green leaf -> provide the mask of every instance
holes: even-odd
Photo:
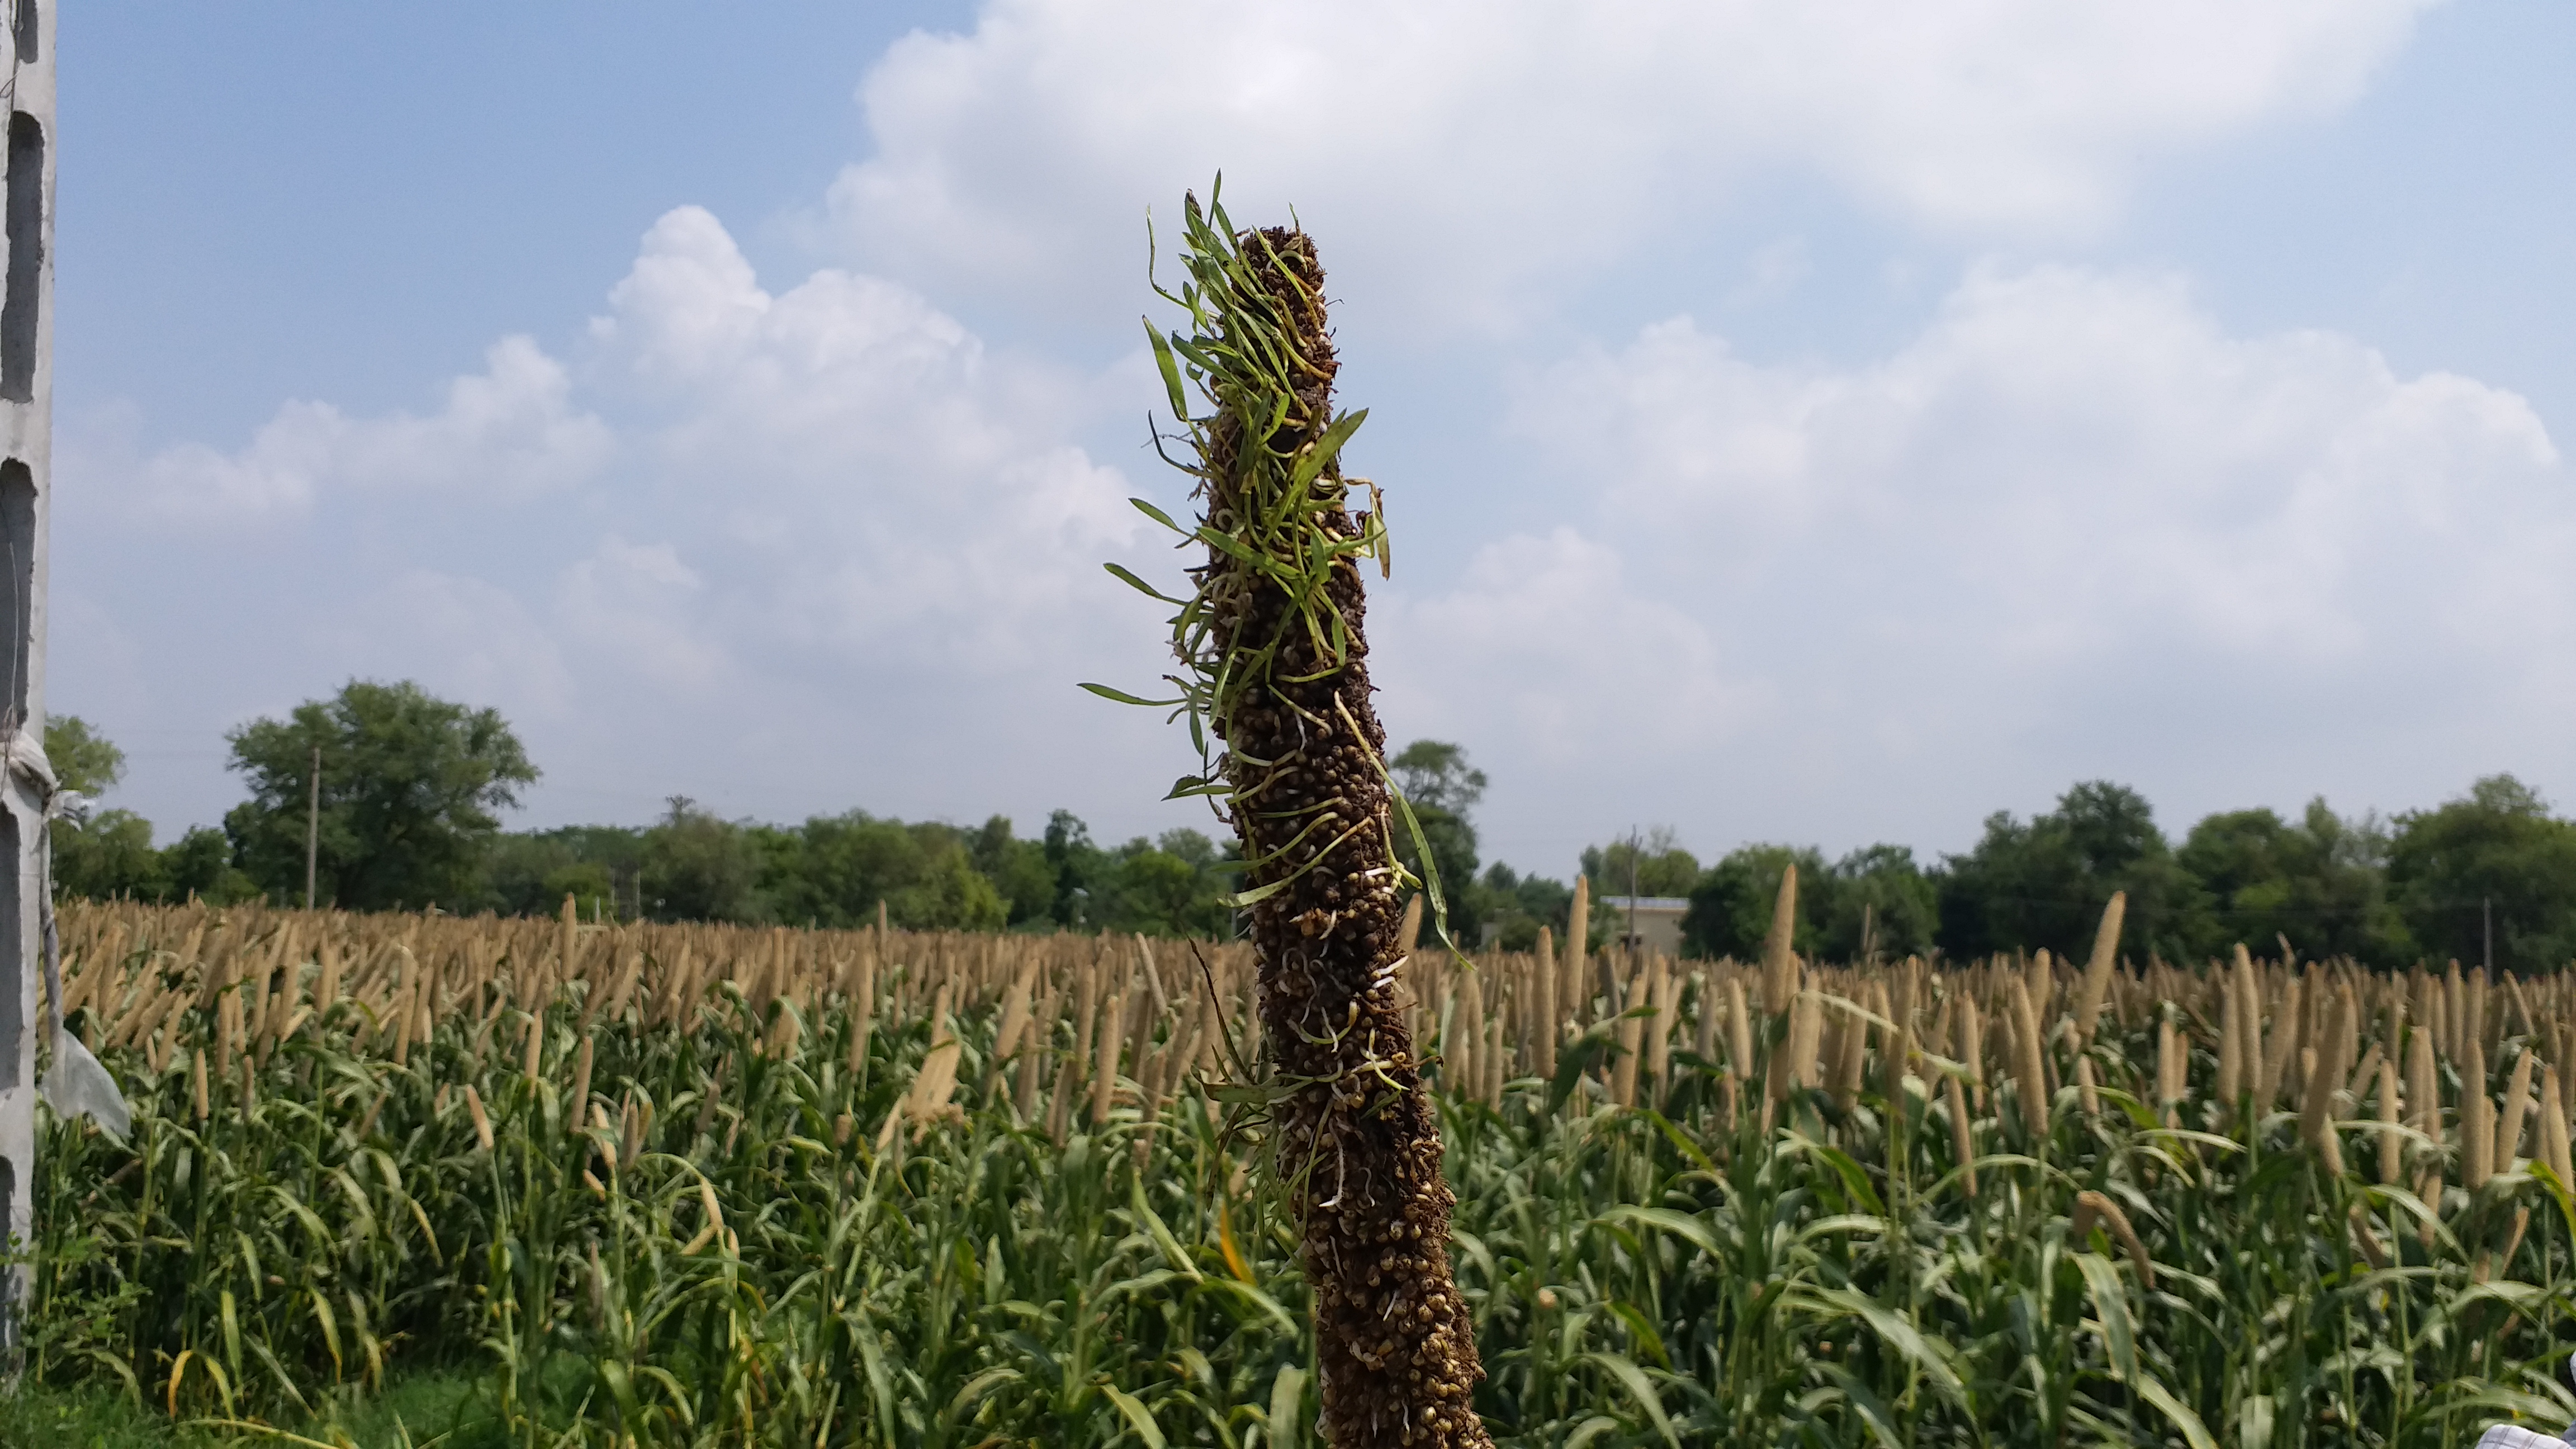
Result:
[[[1597,1351],[1584,1355],[1584,1360],[1599,1365],[1623,1387],[1644,1411],[1672,1449],[1680,1449],[1680,1440],[1656,1393],[1640,1366],[1624,1356]]]
[[[2090,1291],[2115,1375],[2124,1382],[2136,1383],[2139,1378],[2133,1326],[2125,1287],[2110,1259],[2089,1250],[2080,1250],[2073,1255]]]
[[[1608,1304],[1610,1312],[1627,1326],[1637,1344],[1666,1371],[1673,1367],[1660,1335],[1642,1311],[1635,1306],[1623,1301]]]
[[[1278,893],[1293,882],[1293,877],[1258,886],[1246,891],[1218,897],[1217,904],[1232,909],[1245,908]]]
[[[1268,1413],[1268,1433],[1265,1437],[1265,1449],[1277,1446],[1282,1449],[1301,1443],[1303,1438],[1302,1409],[1306,1372],[1300,1367],[1287,1365],[1281,1367],[1274,1380]]]
[[[878,1332],[871,1318],[861,1309],[851,1331],[861,1350],[863,1368],[877,1412],[880,1427],[885,1443],[899,1443],[896,1433],[897,1404],[889,1370],[884,1358]]]
[[[1903,1437],[1887,1404],[1856,1377],[1838,1365],[1823,1361],[1816,1366],[1858,1413],[1881,1449],[1904,1449]]]
[[[1105,571],[1157,601],[1182,607],[1187,601],[1160,592],[1125,567],[1114,562],[1103,564]]]
[[[1619,1051],[1616,1042],[1596,1028],[1568,1044],[1560,1054],[1557,1072],[1549,1088],[1548,1115],[1552,1117],[1560,1112],[1586,1074],[1615,1059]]]
[[[1101,1387],[1149,1449],[1166,1449],[1165,1437],[1151,1415],[1140,1402],[1113,1384],[1103,1383]]]
[[[1597,1438],[1618,1432],[1620,1425],[1616,1420],[1603,1415],[1595,1415],[1585,1420],[1565,1441],[1564,1449],[1581,1449]]]
[[[1915,1365],[1944,1397],[1964,1408],[1964,1387],[1941,1346],[1925,1338],[1912,1322],[1856,1290],[1800,1288],[1784,1295],[1783,1302],[1794,1302],[1813,1311],[1820,1309],[1832,1316],[1857,1316],[1890,1348]]]
[[[1176,419],[1186,421],[1188,417],[1186,395],[1170,343],[1149,319],[1141,319],[1144,324],[1156,361],[1158,369],[1166,385],[1168,398]]]
[[[1343,446],[1366,420],[1367,409],[1341,415],[1323,433],[1301,453],[1290,483],[1290,491],[1302,490],[1314,480],[1320,472],[1338,456]]]
[[[1150,518],[1176,533],[1187,536],[1193,531],[1177,523],[1162,509],[1145,499],[1132,497],[1128,500],[1136,508]]]
[[[1159,700],[1147,700],[1103,684],[1084,682],[1079,687],[1114,702],[1143,707],[1166,707],[1185,703],[1182,699]]]
[[[1257,1288],[1240,1282],[1229,1276],[1221,1275],[1202,1279],[1203,1284],[1230,1293],[1274,1323],[1280,1331],[1293,1339],[1301,1327],[1274,1298]]]
[[[1151,1208],[1144,1195],[1144,1180],[1141,1174],[1131,1179],[1131,1211],[1135,1213],[1172,1266],[1192,1282],[1201,1281],[1202,1275],[1189,1255],[1159,1216]]]
[[[2170,1419],[2183,1434],[2190,1449],[2218,1449],[2214,1439],[2197,1414],[2173,1395],[2160,1381],[2148,1376],[2137,1381],[2135,1387],[2140,1395]],[[2269,1413],[2263,1416],[2265,1433],[2268,1439]]]
[[[1656,1228],[1679,1237],[1713,1259],[1722,1256],[1718,1243],[1706,1225],[1696,1218],[1673,1209],[1622,1204],[1599,1216],[1595,1222],[1625,1221]]]

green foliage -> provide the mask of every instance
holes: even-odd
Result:
[[[124,753],[77,715],[58,715],[47,718],[43,743],[46,756],[61,789],[96,797],[122,781],[126,763]]]
[[[1223,899],[1235,888],[1239,867],[1230,844],[1222,850],[1202,832],[1185,828],[1168,831],[1154,841],[1139,836],[1112,850],[1094,844],[1084,823],[1067,811],[1056,811],[1051,819],[1039,853],[1055,872],[1056,894],[1053,924],[1065,929],[1087,930],[1104,928],[1162,936],[1196,936],[1222,940],[1236,935],[1233,910]]]
[[[839,928],[874,923],[881,900],[892,924],[909,929],[998,929],[1006,922],[1009,907],[992,882],[975,868],[970,848],[972,838],[953,827],[935,823],[907,824],[854,811],[842,815],[811,818],[795,829],[765,828],[757,833],[767,856],[759,888],[778,920]]]
[[[1471,898],[1488,931],[1486,945],[1509,951],[1532,951],[1542,926],[1561,939],[1570,922],[1572,887],[1556,880],[1518,874],[1509,865],[1497,862],[1481,877]]]
[[[359,1045],[373,1024],[351,1003],[213,1085],[207,1114],[194,1114],[184,1053],[156,1072],[133,1050],[108,1051],[137,1109],[130,1147],[47,1117],[37,1197],[34,1322],[64,1326],[30,1348],[36,1399],[0,1406],[0,1427],[36,1426],[35,1443],[153,1444],[107,1402],[174,1404],[187,1420],[305,1424],[314,1442],[700,1449],[1298,1444],[1313,1398],[1294,1245],[1238,1195],[1236,1170],[1256,1153],[1195,1093],[1151,1121],[1126,1102],[1057,1143],[1015,1108],[990,1009],[958,1018],[960,1117],[920,1136],[871,1134],[921,1068],[937,1030],[927,1019],[880,1019],[854,1072],[845,1004],[826,998],[790,1049],[736,992],[687,1026],[597,1025],[591,1103],[568,1095],[585,1014],[569,999],[541,1009],[538,1071],[479,1041],[475,1010],[443,1016],[403,1066]],[[2544,1166],[2520,1166],[2452,1199],[2428,1233],[2408,1192],[2317,1168],[2293,1115],[2212,1100],[2213,1056],[2193,1051],[2179,1131],[2152,1110],[2156,1016],[2050,1036],[2058,1076],[2086,1053],[2104,1110],[2063,1088],[2030,1127],[2008,1081],[1957,1124],[1936,1055],[1908,1074],[1869,1073],[1845,1105],[1824,1089],[1792,1089],[1771,1116],[1724,1107],[1734,1082],[1759,1083],[1784,1031],[1766,1018],[1740,1075],[1682,1053],[1670,1089],[1623,1109],[1581,1077],[1563,1113],[1534,1078],[1510,1083],[1498,1105],[1437,1094],[1457,1208],[1450,1248],[1490,1376],[1474,1402],[1501,1446],[1844,1446],[2266,1445],[2268,1449],[2456,1449],[2508,1415],[2554,1427],[2576,1413],[2556,1368],[2576,1327],[2576,1201]],[[391,1426],[379,1390],[420,1368],[433,1390]],[[2138,1236],[2135,1258],[2080,1193],[2117,1206]],[[2362,1162],[2372,1124],[2347,1129],[2344,1157]],[[463,1094],[470,1084],[490,1115],[487,1148]],[[631,1134],[610,1108],[653,1107]],[[503,1044],[530,1019],[504,1003]]]
[[[994,816],[972,832],[934,821],[910,823],[854,811],[786,826],[724,820],[677,796],[663,819],[647,829],[593,826],[501,837],[494,853],[486,904],[506,914],[553,914],[572,893],[584,918],[627,919],[638,900],[647,919],[774,923],[842,928],[873,925],[882,901],[889,925],[910,930],[1113,930],[1168,936],[1231,937],[1231,912],[1218,902],[1231,888],[1233,862],[1201,832],[1184,829],[1102,850],[1070,812],[1057,812],[1044,841],[1019,839],[1007,817]]]
[[[1940,888],[1941,945],[1956,957],[2041,947],[2081,960],[2089,949],[2095,923],[2112,893],[2126,891],[2131,948],[2176,960],[2190,960],[2211,933],[2204,892],[2171,851],[2143,797],[2128,787],[2096,780],[2078,784],[2060,798],[2057,809],[2024,823],[2001,811],[1987,819],[1982,839],[1966,855],[1950,857]]]
[[[1684,919],[1685,952],[1705,958],[1757,959],[1770,920],[1782,872],[1794,862],[1799,871],[1798,915],[1791,948],[1814,959],[1846,961],[1927,954],[1933,949],[1938,921],[1937,882],[1921,870],[1908,847],[1882,844],[1860,849],[1828,867],[1819,850],[1775,845],[1749,846],[1731,853],[1705,874],[1689,895],[1692,907]]]
[[[225,816],[237,865],[262,889],[281,899],[299,898],[305,877],[308,795],[317,748],[321,767],[318,900],[351,909],[414,909],[444,900],[451,908],[482,896],[484,859],[500,829],[494,811],[517,804],[518,791],[540,774],[499,714],[436,699],[415,685],[351,681],[333,699],[300,704],[286,720],[262,719],[228,732],[232,768],[244,776],[252,796]]]
[[[161,852],[152,845],[152,823],[131,811],[109,808],[92,814],[86,821],[59,819],[51,825],[53,883],[58,892],[67,896],[102,898],[125,896],[151,901],[166,898],[167,888]]]
[[[1454,743],[1424,739],[1411,743],[1388,762],[1389,774],[1418,811],[1427,808],[1445,811],[1463,820],[1480,801],[1489,782],[1485,773],[1469,765],[1464,748]]]
[[[2216,929],[2199,942],[2201,956],[2221,955],[2237,940],[2264,947],[2282,938],[2309,956],[2348,956],[2385,968],[2401,968],[2417,958],[2416,945],[2388,895],[2385,867],[2392,837],[2376,820],[2348,821],[2337,817],[2322,798],[2312,801],[2295,825],[2267,808],[2214,814],[2195,826],[2176,856],[2209,895]]]
[[[247,877],[232,867],[230,841],[220,832],[198,826],[168,848],[154,848],[151,822],[126,809],[92,811],[85,819],[65,817],[51,822],[52,886],[59,897],[126,898],[148,901],[184,900],[192,896],[220,904],[246,899],[259,893]],[[62,787],[95,798],[123,780],[124,752],[76,716],[62,715],[48,720],[46,750]]]
[[[1928,955],[1934,948],[1939,921],[1938,886],[1917,864],[1909,847],[1882,843],[1858,850],[1840,860],[1824,882],[1826,896],[1818,949],[1825,960],[1901,959],[1910,955]]]
[[[1801,874],[1798,913],[1791,940],[1792,950],[1813,957],[1830,918],[1830,889],[1825,887],[1828,870],[1819,850],[1778,845],[1750,845],[1730,852],[1687,893],[1691,904],[1682,924],[1686,951],[1705,958],[1757,959],[1772,917],[1781,876],[1794,863]]]
[[[2398,911],[2419,947],[2436,961],[2454,959],[2473,964],[2482,960],[2487,919],[2492,915],[2496,969],[2525,973],[2558,969],[2576,957],[2576,824],[2553,817],[2539,795],[2507,774],[2478,780],[2467,796],[2432,810],[2399,815],[2388,855],[2388,883]]]
[[[201,826],[158,848],[149,821],[114,807],[52,825],[54,888],[64,897],[229,901],[301,897],[306,738],[326,737],[322,892],[377,891],[381,899],[514,914],[553,914],[570,894],[584,917],[682,919],[848,926],[873,923],[881,899],[893,925],[922,929],[1099,930],[1230,938],[1237,864],[1195,830],[1101,848],[1071,813],[1058,811],[1039,840],[1020,839],[1001,815],[973,830],[845,812],[791,827],[722,820],[682,798],[652,827],[587,826],[502,834],[489,813],[535,775],[496,716],[429,699],[411,686],[352,685],[337,698],[235,732],[235,762],[255,788],[221,831]],[[2338,817],[2320,798],[2293,822],[2266,808],[2209,815],[2173,850],[2136,791],[2104,782],[2082,783],[2028,823],[1998,813],[1973,849],[1926,870],[1904,846],[1872,845],[1828,866],[1817,849],[1747,845],[1706,870],[1666,831],[1584,850],[1580,862],[1598,895],[1627,893],[1632,850],[1641,894],[1689,897],[1685,948],[1695,955],[1748,957],[1760,944],[1781,866],[1798,859],[1803,883],[1796,949],[1824,961],[1943,952],[1954,958],[2035,946],[2080,953],[2110,892],[2128,891],[2133,951],[2185,962],[2286,938],[2299,953],[2398,968],[2419,959],[2481,961],[2491,909],[2497,967],[2529,975],[2576,960],[2576,828],[2511,776],[2495,776],[2441,807],[2380,819]],[[1423,740],[1392,760],[1469,940],[1525,951],[1543,924],[1562,935],[1572,894],[1566,883],[1480,862],[1473,815],[1489,783],[1457,743]],[[123,778],[123,752],[75,715],[48,721],[48,753],[67,784],[95,795]],[[1596,947],[1616,928],[1608,912],[1595,912]],[[1410,833],[1398,832],[1399,857],[1419,868]]]
[[[565,896],[572,895],[584,919],[624,919],[630,917],[639,886],[645,831],[609,826],[573,826],[535,832],[505,832],[496,838],[487,861],[485,905],[503,915],[547,915],[559,910]]]
[[[1696,857],[1679,845],[1674,831],[1668,827],[1657,827],[1642,839],[1622,839],[1605,846],[1587,847],[1581,854],[1582,868],[1596,894],[1638,895],[1644,897],[1680,898],[1690,896],[1704,874]]]
[[[968,841],[972,866],[988,880],[1004,904],[1009,924],[1016,928],[1052,924],[1056,890],[1056,873],[1042,842],[1018,839],[1007,816],[993,815]]]

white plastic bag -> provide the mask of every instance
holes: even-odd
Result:
[[[2489,1428],[2477,1443],[2477,1449],[2567,1449],[2570,1441],[2561,1437],[2545,1435],[2530,1429],[2510,1424],[2499,1424]]]
[[[63,1021],[59,939],[53,909],[50,873],[50,839],[47,835],[40,878],[42,949],[52,1060],[40,1083],[40,1093],[54,1112],[68,1120],[86,1114],[122,1146],[131,1130],[131,1111],[109,1072],[78,1039],[69,1033]],[[6,745],[8,770],[24,778],[43,805],[46,822],[65,815],[86,803],[83,797],[61,789],[39,742],[21,726]]]

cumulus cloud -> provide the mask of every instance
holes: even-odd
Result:
[[[957,752],[986,753],[979,803],[1002,803],[1082,772],[1074,757],[1131,727],[1118,710],[1080,705],[1074,681],[1152,665],[1152,619],[1098,565],[1131,554],[1143,527],[1122,477],[1069,441],[1092,423],[1093,379],[1071,369],[991,348],[913,291],[878,277],[826,269],[776,293],[764,288],[724,227],[703,209],[681,207],[658,221],[569,364],[510,338],[430,416],[349,417],[324,404],[290,404],[239,450],[191,445],[137,460],[97,446],[75,448],[68,472],[79,496],[123,499],[124,521],[168,540],[167,525],[216,517],[260,524],[217,556],[159,543],[147,598],[215,598],[228,625],[267,642],[255,655],[160,659],[159,708],[203,713],[208,735],[286,692],[316,692],[349,675],[416,677],[429,687],[500,706],[522,726],[551,783],[591,811],[634,818],[675,789],[722,807],[786,814],[851,805],[932,814],[954,807]],[[1013,749],[1014,738],[1036,719],[1060,720],[1053,753]]]
[[[1404,657],[1438,659],[1445,717],[1514,724],[1506,747],[1538,767],[1558,749],[1569,690],[1610,716],[1585,723],[1605,777],[1660,778],[1677,817],[1853,844],[1870,832],[1953,844],[1989,808],[2030,808],[2082,775],[2127,777],[2179,812],[2325,791],[2351,806],[2406,807],[2445,798],[2488,769],[2548,770],[2560,720],[2576,702],[2576,588],[2565,581],[2576,521],[2561,455],[2523,398],[2455,374],[2400,375],[2363,342],[2322,331],[2231,337],[2171,278],[2043,268],[1973,272],[1907,346],[1851,369],[1755,364],[1685,317],[1531,374],[1516,401],[1523,434],[1600,503],[1586,530],[1495,545],[1465,588],[1407,611]],[[1704,718],[1695,742],[1671,721]]]
[[[58,503],[67,625],[116,660],[107,726],[219,729],[357,674],[406,677],[510,711],[546,769],[545,816],[641,819],[668,792],[775,817],[854,805],[915,816],[1063,804],[1129,829],[1180,748],[1153,718],[1079,696],[1075,679],[1139,683],[1163,656],[1153,611],[1099,573],[1104,558],[1175,569],[1123,498],[1171,488],[1083,446],[1159,394],[1132,344],[1144,212],[1229,166],[1241,217],[1298,212],[1327,242],[1345,329],[1420,333],[1360,449],[1398,488],[1400,574],[1375,608],[1376,679],[1395,735],[1462,739],[1493,773],[1488,853],[1559,871],[1582,842],[1663,818],[1709,850],[1749,837],[1956,846],[1991,807],[2035,808],[2077,777],[2138,783],[2175,822],[2239,802],[2421,805],[2499,767],[2546,777],[2576,686],[2567,468],[2523,399],[2466,376],[2400,373],[2364,339],[2327,331],[2239,335],[2170,276],[2046,266],[1977,267],[1882,355],[1783,363],[1684,315],[1595,347],[1492,338],[1688,235],[1773,176],[1821,187],[1911,238],[2038,249],[2112,229],[2142,164],[2347,103],[2403,41],[2428,0],[2191,0],[2165,5],[1718,3],[1147,6],[1135,0],[988,0],[971,31],[899,41],[861,86],[872,142],[812,218],[847,265],[764,281],[714,214],[682,206],[653,225],[587,331],[550,351],[510,337],[425,412],[368,417],[292,401],[239,444],[136,449],[137,420],[66,426]],[[1786,296],[1845,242],[1803,215],[1770,225],[1735,303]],[[218,777],[145,806],[176,820],[214,818],[232,793]],[[1115,324],[1044,355],[1048,320]],[[1618,282],[1630,299],[1696,284],[1662,273]]]
[[[452,379],[443,408],[433,414],[354,419],[327,402],[289,401],[243,448],[229,453],[195,441],[158,452],[119,480],[126,509],[142,519],[178,525],[257,521],[305,513],[323,490],[436,492],[453,500],[486,501],[556,492],[592,476],[609,454],[609,431],[600,418],[573,408],[567,370],[525,336],[511,336],[488,349],[485,371]]]
[[[1661,0],[1612,7],[1455,0],[1392,8],[1349,0],[1178,7],[1128,0],[990,0],[969,33],[912,35],[885,54],[860,90],[876,154],[848,168],[832,190],[828,218],[876,266],[961,292],[1006,288],[1016,304],[1087,312],[1098,278],[1133,270],[1146,206],[1164,208],[1226,166],[1269,215],[1291,203],[1334,244],[1344,284],[1438,321],[1495,324],[1526,312],[1524,292],[1620,255],[1651,230],[1695,225],[1749,177],[1775,169],[1823,177],[1866,210],[1944,235],[2052,237],[2094,230],[2116,215],[2141,160],[2344,104],[2403,42],[2428,0],[2061,6],[2038,0],[1961,0],[1901,7]]]
[[[1627,747],[1680,756],[1723,743],[1761,701],[1762,684],[1725,677],[1710,627],[1678,606],[1633,592],[1618,551],[1562,525],[1542,536],[1514,535],[1481,548],[1455,587],[1423,595],[1397,591],[1375,610],[1377,676],[1402,681],[1406,697],[1387,702],[1407,730],[1435,737],[1490,739],[1507,733],[1526,752],[1559,771],[1583,766],[1607,739],[1621,739]]]
[[[999,355],[915,293],[879,278],[826,269],[775,297],[761,289],[725,229],[706,211],[685,207],[658,222],[592,335],[604,346],[600,366],[629,396],[651,472],[634,487],[661,518],[687,521],[694,555],[725,559],[726,609],[746,648],[819,652],[848,664],[895,655],[997,673],[1023,671],[1066,648],[1073,598],[1093,591],[1098,561],[1136,538],[1139,525],[1122,478],[1064,441],[1088,425],[1084,380],[1074,372],[1013,355]]]

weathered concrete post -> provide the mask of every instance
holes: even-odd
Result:
[[[0,245],[6,245],[0,280],[0,692],[0,743],[25,733],[40,741],[43,727],[47,511],[50,451],[52,225],[54,188],[54,0],[7,0],[6,170],[0,189]],[[14,887],[0,891],[0,1189],[9,1237],[22,1244],[31,1237],[43,873],[46,804],[37,788],[12,767],[0,787],[0,856],[14,865]],[[23,1340],[20,1312],[29,1286],[25,1269],[13,1267],[0,1276],[0,1366],[14,1376]]]

